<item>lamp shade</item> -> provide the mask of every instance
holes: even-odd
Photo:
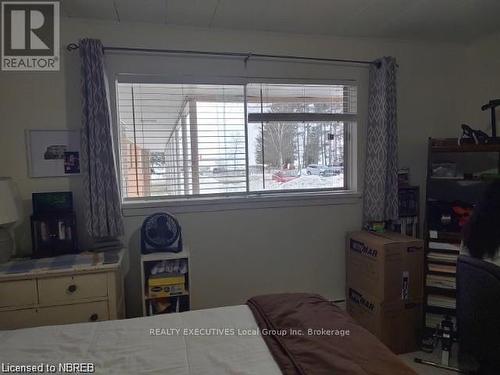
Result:
[[[13,182],[11,178],[6,178],[0,177],[0,225],[12,223],[16,222],[20,219],[20,215],[16,201],[16,197]]]

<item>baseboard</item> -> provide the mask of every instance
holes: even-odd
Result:
[[[340,308],[345,311],[346,309],[346,300],[342,299],[340,300],[333,300],[332,302]]]

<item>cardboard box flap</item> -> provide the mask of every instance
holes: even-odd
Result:
[[[423,250],[423,241],[419,239],[411,237],[394,232],[385,232],[383,233],[373,233],[377,236],[382,237],[394,243],[400,244],[404,243],[411,250]]]
[[[370,242],[379,246],[383,246],[392,242],[394,242],[394,240],[390,238],[383,236],[380,235],[374,232],[364,231],[365,230],[361,231],[357,231],[349,233],[348,232],[348,237],[357,239],[361,241],[370,241]]]

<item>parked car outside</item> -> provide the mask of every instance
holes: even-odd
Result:
[[[306,169],[307,176],[308,175],[320,175],[321,171],[325,169],[326,168],[322,165],[316,164],[309,164]]]
[[[272,175],[272,180],[280,183],[284,183],[292,180],[298,177],[299,177],[298,174],[297,170],[291,169],[293,170],[279,170],[275,171]]]
[[[341,173],[343,168],[342,166],[334,165],[330,165],[321,170],[319,174],[322,177],[329,177],[337,175]]]

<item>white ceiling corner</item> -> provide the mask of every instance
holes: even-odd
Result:
[[[119,14],[120,22],[136,22],[159,23],[165,23],[167,12],[166,13],[167,4],[167,0],[114,0],[117,9]]]
[[[63,13],[69,17],[82,18],[87,18],[117,21],[116,13],[113,0],[65,0],[61,2]]]
[[[210,27],[211,21],[214,13],[218,6],[219,0],[166,0],[166,23],[169,24],[190,26],[199,27]]]

